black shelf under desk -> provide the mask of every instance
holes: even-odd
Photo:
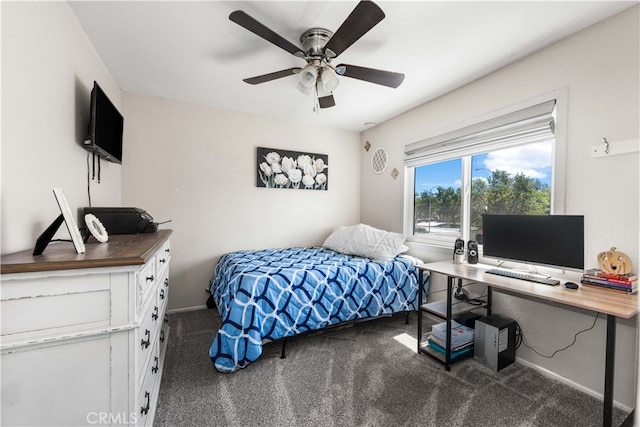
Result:
[[[491,315],[491,287],[487,288],[487,295],[486,302],[473,304],[462,300],[454,300],[453,296],[454,282],[455,277],[447,276],[447,297],[446,299],[423,303],[425,295],[421,286],[419,289],[419,304],[417,330],[417,352],[426,354],[438,360],[444,364],[447,371],[449,371],[452,363],[456,361],[461,360],[473,354],[472,351],[468,354],[460,356],[456,358],[452,358],[451,345],[451,323],[453,318],[474,310],[482,309],[486,310],[487,315]],[[441,319],[446,320],[446,338],[445,353],[443,354],[429,346],[428,340],[429,336],[423,337],[423,316],[426,315]],[[419,276],[420,283],[422,283],[423,277],[423,270],[419,270]],[[474,283],[468,283],[465,287]]]

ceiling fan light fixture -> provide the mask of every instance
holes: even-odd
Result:
[[[313,92],[313,86],[307,86],[302,83],[303,82],[298,82],[297,86],[296,87],[300,92],[306,95],[311,95]]]
[[[299,73],[299,84],[310,89],[314,87],[318,76],[318,72],[315,66],[311,64],[307,64]]]
[[[331,91],[327,91],[324,87],[323,84],[322,79],[320,79],[317,84],[316,87],[316,92],[318,96],[318,97],[322,97],[331,95],[332,94]]]
[[[332,69],[327,67],[322,70],[320,79],[322,83],[322,86],[325,91],[330,93],[338,87],[340,82],[336,74]]]

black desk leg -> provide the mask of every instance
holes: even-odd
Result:
[[[450,371],[451,361],[451,333],[452,301],[453,285],[454,277],[448,275],[447,282],[447,291],[446,320],[446,338],[445,345],[446,343],[445,354],[445,367],[446,371]]]
[[[611,427],[612,423],[613,396],[614,374],[615,354],[616,324],[616,317],[609,314],[607,318],[606,349],[605,372],[604,397],[603,412],[603,427]]]
[[[418,306],[417,311],[418,315],[417,324],[417,353],[420,355],[421,351],[422,327],[422,315],[421,306],[423,302],[423,270],[419,268],[418,283]]]

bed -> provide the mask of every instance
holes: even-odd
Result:
[[[218,371],[229,373],[245,367],[260,358],[263,344],[346,322],[417,310],[417,289],[418,276],[416,265],[419,261],[412,257],[394,253],[402,250],[394,250],[387,254],[386,259],[374,260],[370,258],[336,251],[326,241],[323,247],[277,249],[231,252],[222,256],[215,268],[209,290],[221,317],[222,324],[211,346],[209,355]]]

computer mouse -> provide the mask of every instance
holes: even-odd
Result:
[[[571,289],[578,289],[579,287],[579,285],[573,282],[566,282],[562,285],[566,288]]]

